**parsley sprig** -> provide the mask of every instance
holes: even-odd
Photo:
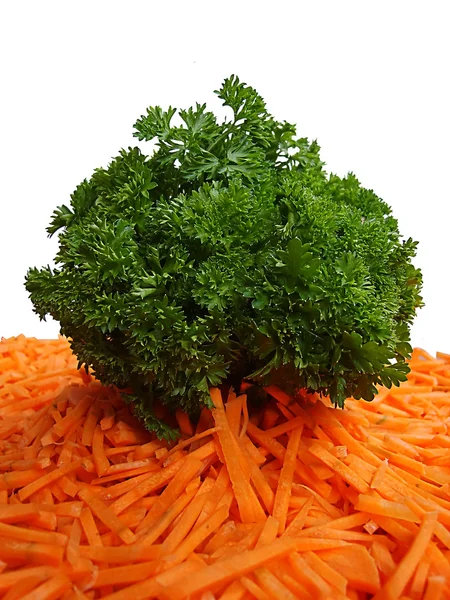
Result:
[[[371,191],[363,188],[352,173],[343,178],[325,173],[316,142],[297,137],[295,125],[273,119],[258,92],[231,76],[216,93],[230,110],[230,118],[219,122],[203,103],[185,110],[150,108],[135,124],[135,136],[142,141],[156,141],[156,149],[150,157],[137,148],[123,149],[107,168],[99,168],[72,193],[70,205],[56,208],[47,232],[60,234],[56,268],[30,269],[25,284],[40,318],[50,314],[61,323],[61,332],[68,337],[81,365],[90,365],[102,382],[132,389],[136,414],[160,436],[171,437],[175,432],[154,414],[154,398],[174,409],[180,407],[194,414],[209,403],[208,388],[225,383],[237,384],[243,377],[262,383],[275,383],[288,390],[304,388],[329,395],[332,403],[342,407],[347,396],[372,400],[378,383],[389,387],[405,380],[410,352],[409,326],[420,303],[421,274],[412,264],[417,242],[402,238],[389,206]]]

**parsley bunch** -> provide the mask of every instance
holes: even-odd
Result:
[[[363,188],[352,173],[343,178],[325,173],[317,144],[296,136],[295,125],[274,120],[257,92],[232,75],[216,93],[231,113],[222,123],[202,103],[185,110],[151,108],[135,123],[135,136],[141,141],[156,141],[156,150],[148,157],[137,148],[122,150],[106,169],[100,167],[72,193],[70,206],[60,206],[53,214],[48,233],[60,232],[56,268],[30,269],[25,284],[40,318],[50,314],[60,322],[62,334],[68,337],[80,364],[90,365],[101,382],[131,389],[136,411],[150,429],[168,437],[174,432],[154,415],[153,403],[156,398],[173,410],[179,407],[195,415],[209,401],[208,388],[225,383],[237,384],[244,377],[263,384],[274,383],[288,390],[304,388],[329,395],[331,402],[342,408],[347,396],[372,400],[378,384],[390,386],[405,380],[409,353],[409,326],[420,303],[421,273],[411,264],[417,242],[402,239],[389,206],[371,191]]]

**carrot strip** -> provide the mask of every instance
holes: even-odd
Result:
[[[35,589],[38,585],[48,577],[43,577],[39,575],[33,575],[24,578],[20,580],[3,596],[3,600],[22,600],[24,595]]]
[[[11,525],[3,523],[0,523],[0,536],[28,542],[36,542],[50,545],[65,546],[68,539],[66,535],[60,533],[41,531],[29,528],[21,527],[15,525]]]
[[[450,550],[450,532],[443,524],[438,521],[435,526],[435,534],[438,539]],[[427,511],[411,498],[405,498],[405,504],[417,515],[423,518],[427,513]]]
[[[148,458],[152,457],[158,449],[166,447],[166,442],[157,440],[156,441],[152,441],[145,444],[137,448],[134,455],[137,460]]]
[[[181,432],[181,433],[190,437],[194,435],[193,427],[188,414],[180,410],[176,410],[175,415],[176,419]]]
[[[246,597],[247,592],[247,588],[242,584],[243,578],[239,580],[234,582],[226,588],[219,598],[219,600],[242,600],[242,598]]]
[[[280,418],[280,413],[274,405],[268,404],[264,410],[260,426],[264,430],[270,429],[274,427]]]
[[[247,401],[247,395],[245,394],[241,396],[243,397],[242,405],[242,411],[243,417],[241,426],[241,430],[239,434],[239,439],[241,439],[245,436],[246,436],[247,427],[249,422],[249,415]]]
[[[78,469],[83,463],[83,459],[77,459],[76,461],[62,466],[52,471],[47,473],[43,477],[41,472],[40,477],[34,480],[19,491],[19,497],[21,501],[23,501],[40,489],[56,481],[60,478]]]
[[[30,504],[26,505],[18,504],[16,505],[0,505],[0,522],[7,523],[14,523],[28,521],[39,515],[39,511],[34,505]]]
[[[186,439],[181,441],[168,451],[168,453],[165,458],[166,460],[176,452],[185,448],[217,432],[218,428],[216,427],[211,427]]]
[[[373,489],[378,489],[382,483],[386,473],[389,466],[388,459],[384,459],[379,465],[376,469],[370,481],[370,475],[368,479],[370,482],[370,487]],[[353,457],[356,458],[358,457]]]
[[[332,550],[328,550],[321,553],[321,558],[331,567],[342,575],[347,581],[349,586],[361,592],[367,592],[370,594],[376,594],[380,589],[380,578],[375,561],[364,546],[360,545],[354,545]],[[383,597],[388,598],[389,596]]]
[[[77,493],[78,491],[78,487],[80,487],[76,484],[70,479],[65,475],[59,479],[58,484],[62,491],[69,496],[73,498]],[[44,490],[45,492],[45,487]]]
[[[424,557],[428,545],[433,535],[437,518],[437,513],[428,513],[423,520],[417,536],[414,540],[411,546],[399,564],[394,572],[383,587],[375,597],[374,600],[381,600],[391,597],[398,597],[402,594],[420,561]]]
[[[66,574],[60,573],[51,578],[29,593],[22,597],[22,600],[52,600],[61,597],[64,593],[72,585]]]
[[[314,456],[320,460],[338,474],[358,491],[363,494],[369,492],[369,486],[355,473],[321,446],[319,444],[315,444],[309,448],[309,452]]]
[[[210,517],[201,525],[190,533],[172,554],[165,559],[167,563],[174,565],[183,562],[210,534],[215,532],[225,520],[228,516],[229,511],[227,506],[220,506],[214,514]]]
[[[285,531],[288,508],[296,461],[302,431],[302,427],[294,429],[291,434],[287,445],[285,458],[279,479],[273,507],[273,516],[278,522],[278,532],[280,535]]]
[[[43,564],[51,566],[59,566],[62,562],[64,549],[60,546],[34,542],[25,542],[17,541],[11,538],[4,537],[0,537],[0,559],[8,561],[17,561],[24,564]]]
[[[379,541],[374,541],[371,547],[370,551],[377,565],[378,571],[388,578],[396,569],[396,564],[389,549],[384,544]]]
[[[196,525],[199,525],[205,521],[213,512],[220,500],[222,498],[230,484],[230,478],[226,466],[223,465],[213,486],[196,521]]]
[[[179,469],[165,489],[159,497],[157,502],[152,507],[145,518],[137,529],[137,532],[143,531],[147,528],[153,527],[158,520],[170,507],[176,500],[184,490],[190,481],[196,477],[200,472],[202,468],[202,462],[189,456],[184,462],[183,468]]]
[[[110,429],[114,426],[115,422],[115,414],[113,411],[112,413],[107,415],[102,418],[100,422],[100,426],[103,431],[106,431]]]
[[[283,535],[292,537],[297,535],[303,528],[306,522],[307,516],[312,504],[314,500],[313,496],[310,496],[297,514],[291,522],[285,531]]]
[[[194,574],[201,570],[202,564],[195,560],[191,560],[176,566],[163,573],[150,578],[145,581],[130,586],[125,589],[128,596],[134,600],[144,600],[150,597],[159,597],[164,593],[166,589],[176,581],[182,581],[184,577],[192,578]],[[107,600],[123,600],[123,590],[106,595],[103,598]]]
[[[178,498],[159,520],[159,521],[147,530],[145,534],[141,535],[139,543],[143,545],[149,545],[154,543],[167,529],[170,525],[182,512],[193,498],[197,490],[191,490],[183,494]]]
[[[135,544],[128,546],[117,546],[112,547],[98,546],[79,546],[80,555],[95,562],[101,563],[103,562],[117,564],[124,563],[143,562],[154,561],[161,557],[161,545],[148,545],[144,546]]]
[[[292,553],[288,559],[289,563],[292,568],[295,575],[310,591],[315,596],[319,596],[326,597],[332,594],[332,588],[315,570],[311,568],[303,557],[296,553]]]
[[[263,504],[266,510],[269,514],[272,513],[275,496],[274,493],[258,467],[251,462],[250,463],[250,473],[251,481]]]
[[[291,592],[289,588],[284,585],[271,571],[266,568],[260,568],[255,570],[255,577],[261,584],[269,593],[271,598],[284,598],[288,600],[296,600],[296,596]]]
[[[274,517],[270,516],[267,519],[262,531],[256,543],[255,548],[258,548],[263,546],[268,545],[274,541],[277,537],[279,528],[279,523]]]
[[[111,509],[117,514],[119,514],[128,508],[133,503],[147,495],[158,490],[168,483],[175,475],[182,466],[182,461],[178,461],[156,473],[148,475],[145,479],[132,489],[116,500],[111,505]]]
[[[85,535],[89,543],[92,547],[103,546],[99,532],[91,511],[90,507],[86,507],[82,509],[80,517],[80,522],[83,529]]]
[[[297,428],[298,427],[302,427],[305,425],[305,421],[302,416],[298,416],[279,425],[270,429],[267,429],[265,432],[266,435],[276,438]]]
[[[163,549],[165,554],[170,554],[174,552],[189,532],[198,518],[201,511],[207,501],[208,493],[201,493],[201,487],[199,492],[189,505],[174,528],[169,534],[163,543]],[[211,518],[212,514],[204,520],[200,527]]]
[[[0,574],[0,593],[4,593],[10,591],[12,592],[21,580],[38,578],[39,581],[44,581],[51,577],[56,572],[54,567],[42,566],[38,566],[36,567],[26,567],[19,570],[17,569]]]
[[[430,576],[428,579],[424,600],[440,600],[444,591],[447,582],[445,577],[441,576]]]
[[[246,523],[250,523],[255,521],[255,506],[249,501],[252,495],[250,484],[242,468],[242,461],[248,462],[241,452],[242,459],[240,461],[239,451],[236,440],[228,425],[227,419],[224,411],[222,401],[218,394],[214,394],[214,389],[211,394],[212,399],[217,408],[213,410],[213,416],[216,426],[219,427],[218,435],[220,443],[232,484],[242,521]],[[262,510],[260,504],[258,509]]]
[[[144,580],[157,573],[158,561],[154,560],[149,562],[142,562],[134,565],[132,564],[127,564],[126,566],[122,566],[107,568],[100,570],[92,586],[94,589],[108,585],[112,586],[117,585],[129,584]]]
[[[415,573],[410,585],[409,593],[412,600],[422,600],[424,596],[425,589],[430,568],[430,561],[425,558],[419,562]]]
[[[210,557],[210,561],[217,561],[242,552],[255,548],[257,542],[262,533],[263,526],[260,522],[256,524],[248,524],[248,528],[237,529],[235,537],[224,547],[220,548]]]
[[[96,427],[98,421],[100,416],[100,412],[96,405],[92,405],[84,423],[82,436],[81,443],[85,446],[91,446],[92,444],[94,434]]]
[[[106,457],[103,444],[104,440],[104,433],[100,425],[97,425],[94,430],[92,441],[92,453],[93,459],[96,469],[98,476],[101,477],[106,474],[109,468],[110,464],[108,458]]]
[[[277,387],[272,385],[273,386],[268,386],[263,389],[269,394],[279,402],[285,406],[288,406],[294,402],[293,398],[292,398],[287,394]]]
[[[83,489],[78,492],[78,496],[86,503],[99,520],[103,523],[113,532],[126,544],[132,544],[135,540],[135,536],[128,527],[124,526],[119,518],[114,511],[86,489]]]
[[[215,534],[211,538],[203,549],[203,553],[211,555],[220,548],[225,546],[236,534],[236,526],[234,521],[228,521],[227,523],[223,524]]]
[[[276,440],[258,428],[250,421],[247,428],[248,436],[264,447],[279,460],[283,463],[286,452],[286,448]],[[295,464],[295,473],[304,481],[325,498],[329,495],[331,488],[327,483],[320,480],[311,470],[308,466],[302,464],[297,460]]]
[[[30,469],[30,470],[10,472],[0,475],[0,491],[7,490],[11,490],[19,488],[30,485],[38,481],[42,478],[42,471],[35,469]]]
[[[76,423],[80,421],[90,408],[92,401],[91,397],[85,394],[74,410],[68,414],[54,425],[41,440],[42,445],[45,446],[64,436]]]
[[[217,586],[226,584],[239,577],[253,571],[259,567],[297,551],[305,551],[309,549],[324,549],[334,547],[340,547],[343,543],[338,541],[302,539],[298,540],[290,538],[276,540],[269,546],[247,551],[221,560],[198,571],[194,580],[191,576],[182,578],[176,585],[167,586],[165,593],[169,600],[181,600],[186,597],[210,589],[213,585]]]
[[[156,463],[153,463],[145,467],[137,469],[132,469],[128,471],[122,471],[114,475],[94,479],[90,482],[93,486],[99,484],[102,486],[99,490],[99,495],[105,500],[111,500],[129,491],[138,484],[138,483],[147,479],[149,474],[160,470]],[[125,479],[126,480],[111,486],[107,487],[104,485],[121,479]]]
[[[225,408],[228,425],[229,429],[236,438],[239,437],[242,406],[244,397],[242,396],[237,397],[233,394],[230,393],[228,397],[227,402]]]
[[[325,581],[333,587],[337,589],[341,594],[345,595],[346,593],[348,583],[346,578],[338,572],[340,571],[333,568],[326,562],[313,552],[306,552],[304,557],[309,566]]]
[[[355,508],[358,510],[376,515],[380,515],[412,522],[419,522],[420,519],[417,516],[411,509],[404,505],[399,503],[393,502],[372,496],[365,495],[361,494],[358,498]]]
[[[251,594],[251,598],[255,598],[258,600],[270,600],[271,596],[268,594],[259,586],[252,580],[245,576],[240,578],[239,583],[242,587],[244,591],[246,590]]]

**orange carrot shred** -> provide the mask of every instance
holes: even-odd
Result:
[[[159,497],[158,501],[152,506],[147,515],[141,524],[137,531],[153,526],[157,521],[170,507],[176,500],[184,490],[191,480],[195,478],[199,473],[202,467],[202,462],[197,459],[189,456],[184,462],[183,467],[179,469],[173,478]]]
[[[51,600],[62,596],[66,590],[68,590],[71,586],[71,582],[67,576],[63,573],[58,573],[49,579],[34,590],[22,596],[22,600]]]
[[[194,431],[193,426],[187,413],[180,410],[177,410],[175,414],[176,419],[181,432],[181,433],[191,437],[194,435]]]
[[[217,408],[213,410],[213,415],[216,425],[219,429],[218,434],[227,469],[229,473],[238,505],[242,521],[247,523],[254,522],[255,518],[255,506],[250,502],[251,492],[250,483],[246,476],[242,465],[247,461],[245,456],[241,450],[240,454],[236,439],[229,427],[221,398],[217,395],[212,395],[212,399]]]
[[[86,489],[83,489],[78,492],[78,496],[83,500],[99,520],[103,523],[121,539],[124,543],[129,544],[135,541],[135,536],[128,527],[124,526],[117,515],[102,501]]]
[[[3,600],[21,600],[25,595],[33,590],[39,586],[47,577],[37,574],[36,575],[26,576],[20,580],[3,596]]]
[[[427,581],[426,591],[424,596],[424,600],[440,600],[443,596],[444,589],[447,583],[446,578],[442,576],[430,576]]]
[[[302,428],[296,428],[291,434],[287,445],[285,459],[281,470],[274,502],[273,513],[274,518],[278,521],[279,526],[278,531],[280,535],[284,532],[285,528],[290,495],[299,445],[302,432]]]
[[[104,447],[104,433],[100,425],[97,425],[94,430],[92,441],[92,454],[97,473],[99,477],[103,476],[107,472],[110,465],[109,461],[105,454]]]
[[[185,509],[196,493],[194,489],[181,495],[153,526],[145,530],[140,536],[139,543],[145,545],[151,545],[164,533],[176,518],[182,513],[186,519],[186,513]],[[169,535],[164,542],[168,544],[168,539]]]
[[[419,531],[411,546],[398,565],[396,569],[383,587],[376,596],[374,600],[380,600],[391,597],[398,597],[402,594],[420,561],[425,555],[427,547],[433,535],[437,517],[437,513],[428,513],[424,518]]]

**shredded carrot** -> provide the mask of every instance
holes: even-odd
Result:
[[[237,396],[232,392],[230,392],[225,407],[226,415],[229,428],[235,437],[238,437],[240,429],[241,415],[242,411],[242,407],[244,396]]]
[[[279,524],[277,520],[269,515],[265,523],[262,531],[255,546],[255,548],[267,545],[271,543],[276,539],[278,534]]]
[[[446,585],[446,578],[442,576],[429,576],[427,583],[426,592],[423,600],[440,600],[443,596],[444,589]]]
[[[322,558],[321,558],[316,554],[312,552],[307,552],[304,558],[311,568],[329,584],[337,589],[339,593],[345,595],[348,583],[347,579]]]
[[[330,407],[327,399],[301,392],[293,398],[275,386],[267,387],[268,405],[250,413],[245,394],[237,396],[231,391],[225,403],[219,390],[210,391],[215,408],[203,410],[197,424],[179,410],[175,416],[183,436],[175,445],[155,438],[140,426],[116,390],[102,387],[89,372],[79,371],[66,339],[38,340],[22,336],[0,341],[0,596],[8,600],[109,600],[159,598],[166,600],[234,600],[287,598],[349,600],[442,600],[450,596],[450,354],[438,353],[437,358],[415,348],[407,381],[398,388],[381,389],[372,404],[348,399],[344,411]]]
[[[125,526],[117,515],[101,500],[91,493],[86,489],[82,489],[78,493],[80,499],[83,500],[100,521],[118,536],[126,544],[132,543],[135,539],[134,534]]]
[[[255,578],[259,581],[261,586],[263,590],[267,590],[271,597],[280,598],[285,598],[288,600],[295,600],[296,596],[267,568],[261,568],[255,570]]]
[[[159,497],[157,502],[153,505],[137,529],[137,531],[150,527],[155,524],[158,520],[172,505],[184,490],[188,483],[199,474],[203,466],[201,461],[191,456],[186,458],[182,467],[177,472],[173,478]]]
[[[63,573],[58,573],[24,596],[22,596],[22,600],[50,600],[56,598],[60,598],[71,586],[71,580]]]
[[[25,522],[33,519],[39,515],[39,510],[32,504],[24,504],[9,505],[0,505],[0,522],[6,523],[10,523]]]
[[[3,596],[3,600],[22,600],[23,596],[29,592],[36,589],[41,583],[47,579],[48,577],[37,574],[36,575],[26,576],[22,579],[12,588]]]
[[[254,521],[256,504],[252,504],[251,500],[252,496],[252,492],[249,479],[244,471],[243,464],[248,463],[244,454],[239,449],[235,435],[229,426],[222,402],[221,395],[219,390],[213,390],[212,397],[215,407],[213,415],[217,427],[219,427],[218,435],[225,463],[230,476],[239,510],[242,521],[248,523]],[[257,507],[262,510],[260,505]]]
[[[223,505],[201,525],[197,529],[193,529],[187,537],[181,542],[173,553],[173,554],[165,558],[165,561],[169,564],[177,564],[183,562],[196,548],[200,546],[203,541],[211,534],[209,533],[216,531],[228,516],[229,510],[227,506]]]
[[[208,494],[204,490],[206,486],[202,485],[195,495],[195,497],[188,507],[183,513],[177,523],[164,540],[163,545],[164,552],[167,554],[174,552],[198,520],[199,515],[207,500]],[[148,537],[146,541],[148,544]]]
[[[243,414],[242,425],[241,430],[238,437],[243,438],[246,434],[247,428],[249,420],[249,415],[246,394],[243,398],[242,408]]]
[[[386,458],[378,467],[374,474],[372,480],[371,478],[370,486],[371,488],[376,489],[380,486],[381,486],[389,464]]]
[[[290,496],[298,450],[302,431],[302,427],[293,430],[289,438],[286,449],[286,453],[282,469],[281,470],[274,502],[273,513],[274,518],[277,519],[279,526],[278,531],[281,536],[285,529]]]
[[[107,473],[110,465],[108,458],[106,456],[104,448],[104,433],[100,425],[97,425],[94,430],[92,441],[92,454],[94,463],[98,476],[101,477]]]
[[[402,559],[397,568],[380,591],[379,591],[374,600],[381,600],[392,597],[395,598],[400,597],[414,573],[421,559],[425,557],[428,545],[432,539],[437,518],[437,513],[428,513],[424,518],[420,529],[410,548]]]
[[[142,544],[151,545],[162,535],[167,531],[169,527],[182,513],[184,518],[186,514],[185,509],[195,495],[196,491],[192,490],[180,496],[153,527],[149,528],[141,537],[140,541]]]
[[[194,435],[194,431],[193,426],[188,415],[181,410],[177,410],[175,414],[178,425],[180,429],[181,433],[191,437]]]
[[[198,526],[204,522],[213,512],[222,500],[230,486],[230,479],[225,464],[220,469],[215,480],[211,478],[206,478],[201,485],[196,495],[207,494],[205,498],[199,513],[195,522],[195,526]]]
[[[11,538],[0,537],[0,559],[13,564],[44,564],[54,566],[59,566],[62,562],[64,549],[60,546],[35,542],[31,543],[22,541],[18,541]]]

